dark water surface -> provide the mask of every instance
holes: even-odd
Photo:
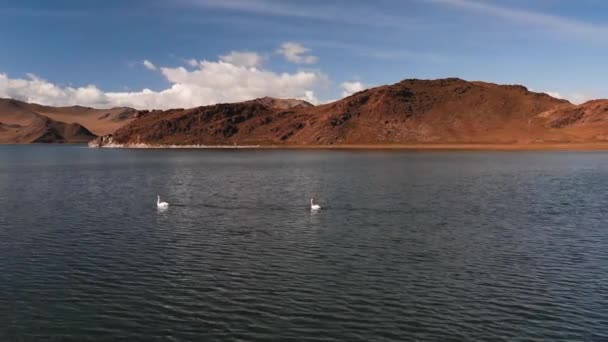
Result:
[[[0,341],[267,341],[271,340],[326,341],[608,341],[608,152],[418,152],[182,150],[103,150],[72,146],[4,146],[0,148]],[[172,204],[167,212],[156,211],[156,194]],[[307,209],[311,195],[325,208],[315,215]]]

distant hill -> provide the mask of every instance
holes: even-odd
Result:
[[[129,108],[96,109],[82,106],[60,107],[44,106],[11,99],[0,99],[0,143],[66,142],[86,142],[100,135],[109,134],[131,121],[137,114],[137,110]]]
[[[0,99],[0,143],[46,143],[55,142],[86,143],[97,136],[83,126],[77,123],[67,123],[60,121],[54,120],[48,117],[37,113],[31,110],[32,105],[18,101],[12,100]]]

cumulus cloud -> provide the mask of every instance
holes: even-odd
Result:
[[[144,66],[145,67],[150,70],[157,70],[157,68],[153,63],[148,60],[143,60],[142,63]]]
[[[0,97],[6,97],[24,101],[56,106],[60,106],[78,104],[88,105],[89,104],[108,104],[108,97],[94,85],[89,85],[82,87],[61,87],[40,78],[32,74],[28,74],[26,79],[11,79],[5,74],[0,73]]]
[[[583,103],[597,98],[598,97],[589,94],[581,93],[573,93],[566,97],[567,100],[575,104],[581,104]]]
[[[580,92],[571,93],[567,94],[563,94],[559,92],[551,91],[545,91],[544,93],[555,98],[568,100],[570,102],[574,104],[581,104],[598,97],[591,94],[584,93]]]
[[[344,82],[341,84],[342,92],[342,97],[346,97],[363,90],[367,88],[360,82]]]
[[[545,91],[544,93],[552,97],[560,99],[564,99],[564,98],[559,92],[549,91]]]
[[[189,70],[183,67],[155,67],[171,85],[167,88],[159,91],[148,89],[139,91],[105,92],[93,85],[81,87],[60,86],[31,74],[25,79],[16,79],[0,73],[0,97],[9,97],[24,101],[56,106],[72,105],[76,104],[97,107],[127,106],[142,109],[157,108],[161,109],[181,107],[186,108],[225,102],[237,102],[265,96],[302,99],[314,103],[319,103],[315,91],[327,85],[328,79],[323,73],[316,71],[298,71],[291,73],[276,73],[261,66],[263,58],[254,53],[242,52],[232,52],[223,56],[217,61],[199,61],[195,63],[186,62],[195,69]]]
[[[307,53],[311,50],[298,43],[292,42],[284,42],[277,51],[277,52],[285,57],[285,59],[293,63],[300,64],[313,64],[318,61],[318,57],[309,54]]]
[[[264,61],[263,57],[257,53],[253,52],[245,52],[233,51],[228,54],[220,56],[220,60],[224,62],[232,64],[237,66],[250,67],[259,67]]]

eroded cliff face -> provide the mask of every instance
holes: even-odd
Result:
[[[119,144],[115,144],[112,135],[107,135],[105,136],[100,136],[95,138],[95,139],[88,142],[88,146],[91,147],[109,147],[107,148],[116,147],[123,147],[123,145]]]

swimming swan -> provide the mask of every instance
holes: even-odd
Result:
[[[316,211],[321,209],[321,206],[317,204],[315,204],[313,203],[313,199],[312,197],[310,201],[311,205],[311,211]]]
[[[160,197],[161,196],[157,196],[157,208],[160,209],[167,209],[169,206],[170,205],[166,202],[161,202]]]

